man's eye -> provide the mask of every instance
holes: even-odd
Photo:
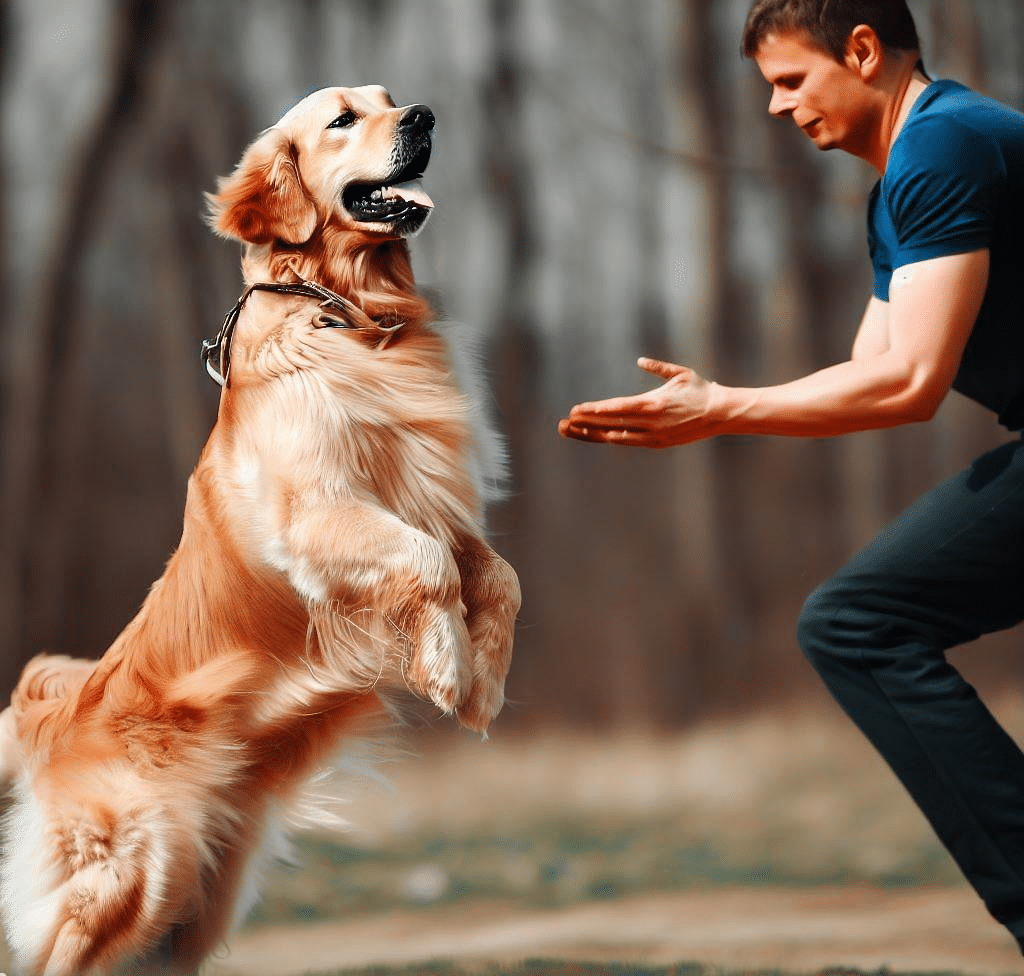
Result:
[[[332,121],[327,128],[346,128],[352,126],[358,119],[354,112],[347,111]]]

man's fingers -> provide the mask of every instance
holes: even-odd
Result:
[[[623,398],[615,398],[607,400],[594,402],[581,403],[575,406],[569,412],[569,419],[588,418],[605,418],[614,414],[621,414],[625,412]]]
[[[599,442],[607,440],[609,435],[613,432],[612,428],[598,426],[570,419],[566,419],[559,422],[558,431],[562,436],[574,439]]]
[[[602,401],[580,404],[572,408],[569,413],[569,420],[583,422],[606,427],[623,427],[644,426],[653,409],[646,394],[615,398]]]
[[[644,357],[640,357],[637,362],[638,366],[645,371],[653,374],[667,380],[684,373],[689,372],[688,367],[655,359]]]
[[[585,427],[589,429],[606,431],[623,430],[643,432],[652,428],[654,421],[642,416],[627,416],[612,414],[589,413],[583,412],[578,413],[572,412],[567,420],[575,427]]]
[[[651,440],[651,433],[644,431],[617,429],[589,426],[564,420],[559,423],[558,429],[561,436],[572,439],[594,443],[603,443],[618,444],[628,446],[655,446]]]

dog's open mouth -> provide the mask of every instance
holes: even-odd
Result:
[[[427,138],[408,161],[381,183],[351,183],[344,191],[342,200],[345,208],[354,219],[362,223],[386,224],[403,233],[410,233],[418,229],[426,219],[435,204],[422,187],[422,177],[431,156],[431,143]]]

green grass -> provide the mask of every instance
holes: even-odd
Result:
[[[868,881],[888,888],[954,882],[956,878],[946,853],[927,835],[877,872],[867,872],[835,850],[827,857],[810,856],[799,846],[772,843],[770,838],[729,839],[695,835],[679,820],[661,819],[624,822],[546,822],[514,834],[473,833],[461,835],[430,834],[410,837],[380,848],[366,849],[319,836],[299,839],[295,866],[276,869],[250,921],[251,925],[305,923],[404,908],[482,901],[510,903],[525,908],[559,908],[589,901],[613,899],[636,894],[728,885],[760,886],[765,885],[810,886]]]
[[[865,883],[890,888],[963,883],[946,852],[868,749],[827,731],[755,726],[672,744],[546,743],[531,749],[463,751],[434,765],[410,763],[396,795],[352,816],[353,823],[380,827],[367,833],[300,836],[294,865],[273,870],[249,925],[302,926],[311,923],[444,909],[455,919],[461,911],[552,910],[634,896],[734,887],[813,887]],[[318,976],[677,976],[784,976],[780,970],[726,970],[709,964],[639,965],[535,959],[506,964],[447,960],[340,970]],[[870,976],[860,970],[831,968],[813,976]],[[398,828],[390,822],[396,806],[401,810]]]
[[[551,909],[636,895],[728,886],[813,886],[864,883],[889,888],[963,883],[952,861],[887,769],[853,730],[814,719],[758,720],[674,738],[559,738],[502,744],[455,741],[449,750],[398,765],[395,795],[371,796],[367,806],[349,809],[356,833],[299,837],[295,865],[274,870],[250,924],[286,924],[345,919],[388,911],[487,902],[525,909]]]

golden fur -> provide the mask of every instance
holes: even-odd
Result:
[[[353,183],[385,183],[412,154],[425,166],[433,117],[419,107],[396,108],[383,88],[327,89],[306,99],[258,138],[209,200],[212,226],[222,235],[242,240],[245,283],[313,280],[352,301],[355,329],[324,327],[324,310],[310,297],[255,291],[244,302],[234,333],[229,372],[216,424],[189,483],[180,544],[137,615],[98,662],[43,655],[28,663],[0,723],[0,772],[13,792],[0,873],[0,902],[19,973],[53,976],[106,972],[131,960],[134,972],[158,963],[176,973],[194,973],[252,906],[261,862],[278,844],[279,827],[345,738],[370,735],[387,712],[388,690],[408,687],[482,732],[501,708],[519,596],[517,577],[483,540],[482,507],[495,476],[496,440],[454,378],[450,350],[430,324],[431,310],[415,288],[404,235],[418,228],[431,204],[415,182],[390,194],[389,208],[409,207],[402,220],[354,214],[342,200]],[[378,328],[400,324],[389,344],[380,347]]]

